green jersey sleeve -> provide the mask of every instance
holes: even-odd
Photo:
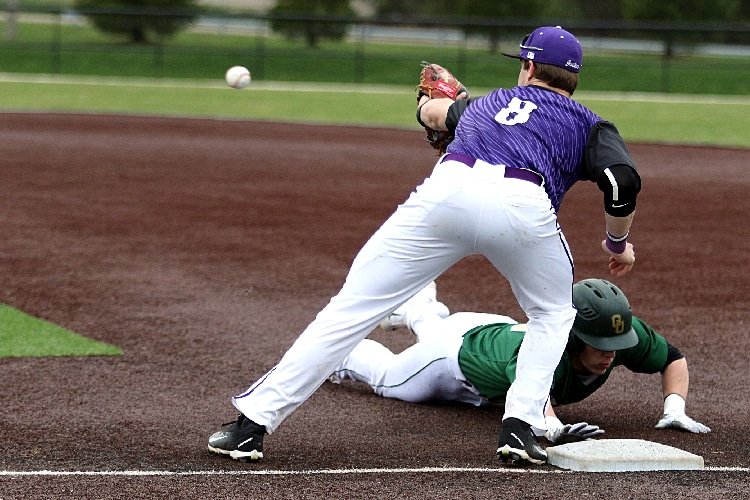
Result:
[[[466,333],[464,337],[458,360],[462,372],[468,381],[486,398],[495,403],[503,401],[510,386],[515,379],[518,352],[520,348],[526,328],[526,324],[491,324],[478,327]]]
[[[649,325],[639,318],[633,316],[632,325],[639,339],[638,344],[631,348],[618,351],[613,365],[622,365],[634,372],[651,374],[660,372],[664,367],[667,359],[668,349],[668,344],[665,338],[657,332]]]

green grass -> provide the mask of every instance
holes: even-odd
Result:
[[[578,100],[602,116],[615,123],[625,139],[629,141],[728,146],[750,148],[750,143],[746,126],[748,113],[750,113],[750,99],[746,98],[738,101],[726,100],[711,100],[688,102],[679,102],[669,101],[659,102],[628,100],[619,100],[615,97],[610,101],[587,100],[584,93]]]
[[[173,84],[159,80],[101,80],[84,79],[91,84],[73,83],[6,82],[0,82],[0,110],[114,113],[264,120],[330,124],[392,127],[419,130],[414,118],[414,87],[396,86],[375,86],[358,93],[352,85],[325,86],[301,85],[294,87],[275,82],[255,82],[247,89],[236,91],[223,85],[223,72],[210,81],[180,82]],[[692,144],[710,144],[723,146],[750,147],[747,137],[747,117],[750,113],[750,97],[708,97],[649,94],[581,92],[576,94],[576,99],[616,124],[627,141]],[[487,89],[477,89],[478,96]]]
[[[256,86],[240,91],[230,89],[224,85],[216,87],[166,86],[154,81],[153,86],[115,85],[43,84],[29,83],[0,83],[0,110],[79,111],[233,118],[242,118],[320,123],[334,123],[410,127],[413,123],[414,94],[406,87],[401,94],[366,95],[345,91],[308,91],[274,90],[272,86]]]
[[[11,307],[0,304],[0,357],[36,357],[59,356],[118,356],[123,354],[122,350],[118,347],[86,338],[71,331],[60,327],[44,320],[33,317]]]

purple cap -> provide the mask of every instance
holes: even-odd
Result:
[[[565,69],[574,73],[578,73],[582,64],[582,48],[575,36],[558,26],[538,27],[524,38],[520,45],[520,50],[518,55],[502,53],[506,56],[518,59],[528,60],[540,63],[553,65]]]

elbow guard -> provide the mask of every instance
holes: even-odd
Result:
[[[640,177],[635,169],[628,165],[614,165],[614,166],[604,169],[597,180],[597,184],[599,188],[604,194],[604,208],[606,213],[614,217],[625,217],[631,214],[636,209],[636,199],[641,187]]]

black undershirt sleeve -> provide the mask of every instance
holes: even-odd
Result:
[[[460,99],[455,102],[449,107],[446,118],[446,127],[450,132],[454,133],[461,115],[466,109],[469,106],[471,99]]]
[[[667,349],[668,347],[667,358],[664,365],[661,371],[662,374],[666,368],[673,362],[677,360],[685,358],[679,349],[667,342]]]

